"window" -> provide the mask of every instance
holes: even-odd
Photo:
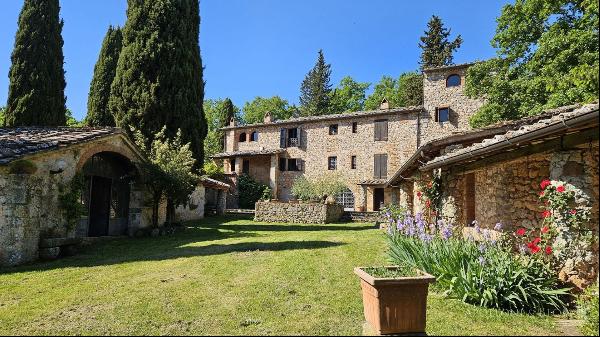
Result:
[[[387,154],[375,154],[374,157],[374,179],[386,179],[387,177]]]
[[[336,200],[338,204],[343,206],[345,211],[353,211],[354,209],[355,201],[354,196],[351,190],[347,188],[345,190],[339,194],[337,196]]]
[[[333,124],[329,126],[329,135],[337,135],[338,133],[338,124]]]
[[[231,159],[230,160],[230,172],[235,172],[235,166],[236,162],[235,158]]]
[[[374,123],[374,140],[377,141],[387,141],[388,139],[388,120],[376,120]]]
[[[258,132],[255,131],[251,133],[250,140],[251,142],[255,142],[258,141]]]
[[[353,122],[352,125],[352,133],[357,133],[358,122],[357,124],[357,122]]]
[[[436,122],[441,122],[439,123],[448,122],[450,119],[450,109],[446,107],[442,107],[444,108],[437,108],[436,117]]]
[[[456,74],[452,74],[448,76],[446,80],[446,87],[453,87],[460,86],[461,84],[461,79],[460,75]]]
[[[289,128],[291,129],[282,128],[280,131],[280,148],[295,147],[300,147],[301,143],[301,128]]]
[[[355,156],[351,156],[351,169],[356,169],[357,167],[357,157]]]
[[[243,160],[242,171],[245,174],[249,174],[250,172],[250,164],[249,160]]]
[[[298,159],[288,159],[287,163],[288,169],[288,171],[300,171],[300,160]]]
[[[337,157],[333,156],[334,157],[328,157],[328,169],[331,170],[336,170],[337,168]]]
[[[239,142],[246,142],[246,133],[241,133],[239,136]]]
[[[279,161],[279,170],[282,171],[286,171],[287,165],[287,159],[285,158],[280,158]]]

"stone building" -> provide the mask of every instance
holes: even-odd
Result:
[[[138,231],[151,225],[152,209],[137,165],[144,160],[137,148],[119,128],[23,128],[0,129],[0,265],[15,265],[36,260],[40,254],[58,254],[60,247],[48,246],[45,242],[66,242],[75,238],[124,235],[133,235]],[[205,190],[220,196],[229,186],[220,186],[217,182],[205,179],[192,195],[189,203],[177,209],[176,216],[181,220],[196,219],[204,217]],[[76,219],[70,218],[68,210],[75,207],[83,207],[85,215]],[[162,218],[159,223],[164,222],[164,212],[160,212]],[[77,188],[72,182],[80,182]],[[221,203],[220,208],[224,210],[225,204]]]
[[[332,115],[304,117],[273,121],[268,113],[263,123],[237,126],[234,121],[225,129],[225,151],[214,156],[215,160],[222,158],[225,172],[231,175],[235,184],[235,177],[245,173],[262,183],[267,184],[272,188],[274,198],[283,201],[292,199],[291,189],[295,179],[301,175],[310,179],[329,173],[336,173],[346,184],[348,190],[337,197],[347,210],[377,211],[383,204],[399,202],[398,190],[385,185],[388,179],[417,149],[421,143],[468,130],[468,119],[483,102],[467,98],[463,93],[466,70],[470,64],[424,70],[424,106],[393,108],[384,100],[378,110],[354,112]]]

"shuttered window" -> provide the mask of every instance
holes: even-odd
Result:
[[[377,141],[387,141],[388,139],[388,120],[378,120],[374,122],[374,140]]]
[[[374,157],[374,179],[386,179],[387,177],[387,154],[375,154]]]

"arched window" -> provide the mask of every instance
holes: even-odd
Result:
[[[246,142],[246,133],[241,133],[239,136],[239,142]]]
[[[250,137],[250,141],[254,142],[258,141],[258,132],[254,131],[255,132],[252,132]]]
[[[354,195],[350,189],[346,188],[344,191],[337,195],[337,202],[338,204],[343,206],[345,211],[354,211],[355,201]]]
[[[448,76],[446,80],[446,87],[451,87],[460,86],[461,84],[461,79],[460,75],[456,74],[452,74]]]

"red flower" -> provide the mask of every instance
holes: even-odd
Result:
[[[540,191],[539,194],[539,196],[544,196],[545,192],[544,191]]]
[[[538,245],[541,241],[541,239],[542,238],[538,237],[536,238],[532,241],[532,245],[534,246]]]
[[[422,194],[419,190],[417,193],[417,197],[420,198],[421,198]]]
[[[546,179],[541,182],[540,186],[542,190],[547,189],[545,188],[551,184],[550,180],[549,180]]]
[[[538,253],[541,249],[541,248],[532,242],[533,243],[528,243],[527,245],[531,253],[534,254]]]
[[[551,216],[551,212],[548,210],[544,210],[546,211],[542,212],[542,216],[543,218],[547,218]]]
[[[429,207],[430,207],[431,203],[431,201],[429,200],[426,201],[426,206]]]
[[[557,191],[561,193],[564,192],[565,192],[565,188],[562,184],[560,187],[559,185],[556,189]]]
[[[520,228],[516,231],[516,235],[521,236],[525,235],[526,231],[525,228]]]
[[[577,214],[577,210],[573,209],[574,210],[570,210],[570,214],[573,215]]]
[[[548,255],[552,254],[552,248],[549,246],[548,245],[545,249],[545,253]]]
[[[427,184],[427,188],[432,188],[432,182],[430,182]]]
[[[541,230],[541,233],[547,233],[549,231],[549,227],[548,226],[544,226]]]

